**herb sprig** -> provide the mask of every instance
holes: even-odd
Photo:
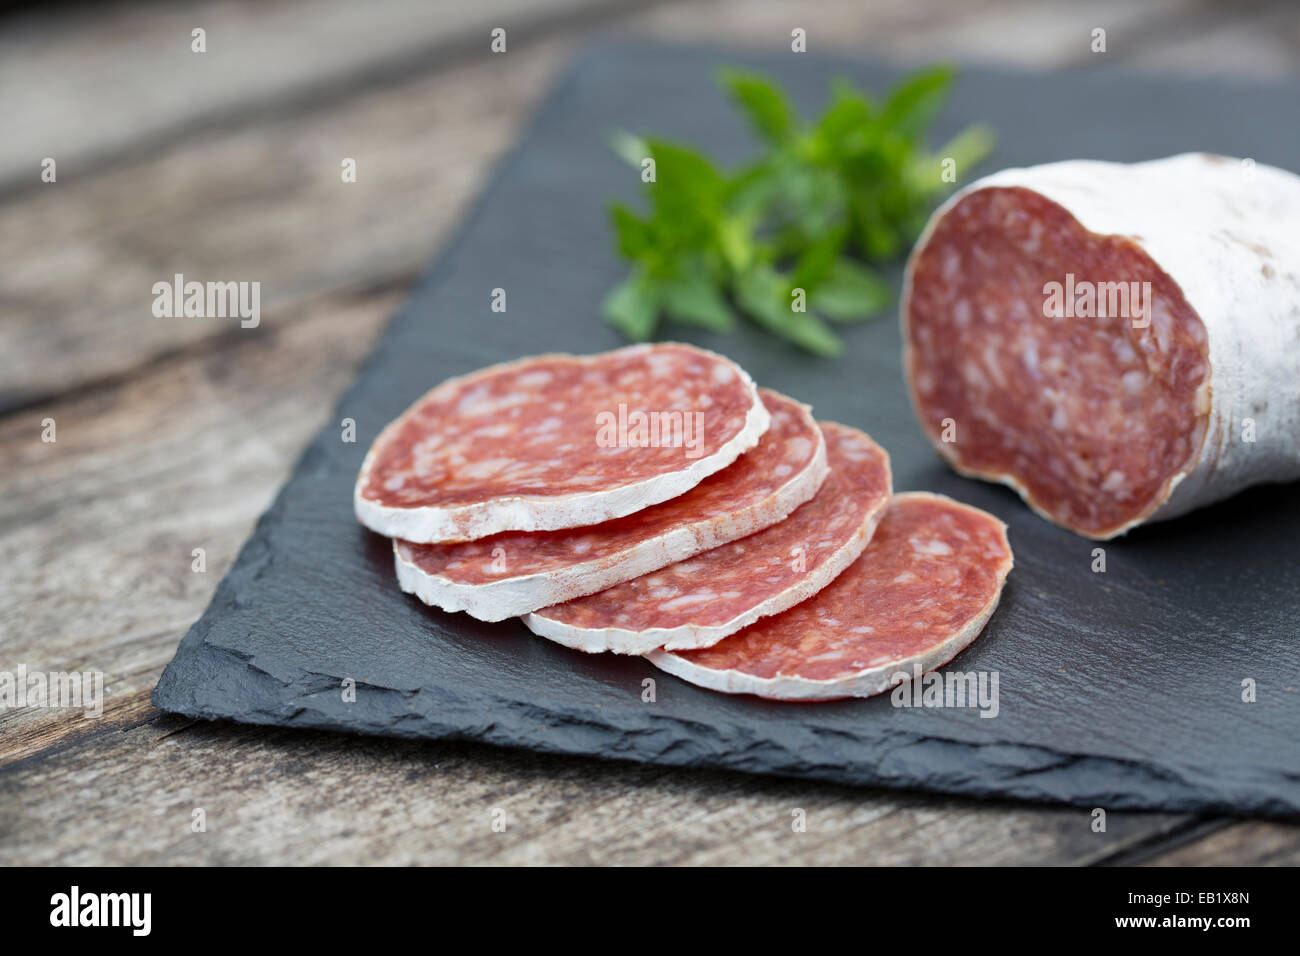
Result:
[[[931,208],[956,177],[989,153],[994,138],[985,126],[970,127],[933,153],[925,147],[925,133],[952,84],[953,71],[940,65],[910,74],[880,102],[845,79],[833,82],[827,105],[815,122],[804,122],[778,84],[760,74],[725,69],[717,79],[764,147],[758,159],[726,171],[699,150],[663,139],[618,133],[610,141],[617,154],[643,170],[648,211],[642,215],[621,202],[611,205],[611,216],[617,252],[632,265],[628,276],[605,297],[601,308],[607,320],[633,341],[652,338],[663,316],[720,333],[734,328],[737,310],[761,327],[819,356],[838,356],[843,346],[831,325],[864,320],[891,306],[889,286],[866,264],[899,258],[919,233]]]

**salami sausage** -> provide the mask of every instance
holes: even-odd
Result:
[[[605,589],[778,523],[817,492],[828,472],[825,442],[807,407],[766,389],[760,395],[772,423],[756,448],[681,496],[627,516],[593,526],[560,531],[529,533],[505,533],[471,542],[452,544],[418,544],[399,540],[394,543],[396,573],[402,589],[435,606],[491,621],[502,620]]]
[[[1002,522],[982,511],[930,493],[896,494],[863,555],[821,592],[779,615],[762,620],[704,650],[650,652],[648,659],[659,667],[690,682],[726,693],[748,693],[770,698],[809,701],[875,695],[913,674],[914,664],[924,673],[948,662],[976,638],[995,609],[1013,558]]]
[[[364,525],[385,535],[420,542],[467,541],[506,531],[538,531],[589,525],[634,512],[682,494],[753,447],[769,424],[768,414],[749,376],[730,360],[692,346],[670,343],[633,346],[593,356],[547,355],[496,366],[444,382],[422,397],[378,436],[363,464],[354,489],[355,514]]]
[[[819,592],[861,554],[885,511],[892,488],[888,455],[864,433],[835,423],[822,423],[830,472],[815,496],[783,521],[757,533],[584,598],[527,614],[523,621],[534,633],[582,651],[643,654],[657,648],[680,649],[707,647],[763,617],[783,611]]]
[[[1146,521],[1173,517],[1233,494],[1251,484],[1300,478],[1300,177],[1278,169],[1204,153],[1132,165],[1077,161],[999,172],[960,191],[935,213],[909,259],[902,308],[905,370],[920,423],[941,455],[963,474],[1007,483],[1041,516],[1088,537],[1108,539]]]

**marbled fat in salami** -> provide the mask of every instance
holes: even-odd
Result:
[[[835,423],[822,423],[830,472],[815,496],[783,521],[757,533],[600,592],[526,615],[525,624],[537,634],[582,651],[642,654],[660,647],[679,649],[707,647],[764,617],[784,611],[824,588],[863,552],[885,510],[892,490],[888,454],[862,432]]]
[[[1226,157],[1192,154],[1135,165],[1079,161],[999,172],[959,192],[934,215],[909,260],[903,303],[904,363],[918,417],[937,450],[962,474],[1009,483],[1040,515],[1079,533],[1104,540],[1149,520],[1173,517],[1261,482],[1300,478],[1300,176]]]
[[[768,415],[749,376],[729,359],[691,346],[670,343],[633,346],[593,356],[546,355],[492,367],[438,385],[381,432],[366,458],[355,486],[354,505],[359,521],[382,534],[422,542],[467,541],[506,531],[549,530],[589,525],[635,512],[684,493],[755,445],[768,425]]]
[[[431,605],[495,622],[596,592],[753,533],[782,520],[816,493],[828,473],[825,440],[806,406],[771,391],[761,389],[761,396],[772,422],[757,447],[681,496],[633,514],[592,526],[560,531],[527,533],[511,532],[460,544],[418,544],[399,540],[394,543],[396,571],[401,587]]]
[[[896,494],[863,555],[818,594],[780,614],[760,621],[706,649],[686,651],[655,651],[646,656],[657,666],[692,683],[715,690],[789,700],[817,700],[871,696],[887,689],[918,665],[923,673],[948,662],[976,638],[994,611],[1013,559],[1003,523],[990,514],[928,492]]]

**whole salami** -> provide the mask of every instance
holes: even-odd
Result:
[[[958,192],[934,214],[909,259],[903,299],[904,364],[916,413],[936,449],[961,473],[1010,484],[1041,516],[1088,537],[1108,539],[1146,521],[1175,517],[1257,483],[1300,479],[1300,176],[1245,160],[1189,154],[1133,165],[1078,160],[999,172]]]
[[[789,700],[824,700],[875,695],[914,673],[932,670],[948,662],[976,638],[996,607],[1013,559],[1003,523],[990,514],[928,492],[896,494],[863,555],[821,592],[781,614],[760,621],[706,649],[686,651],[655,650],[646,657],[657,666],[688,681],[713,690]]]
[[[401,540],[394,541],[396,574],[402,589],[443,610],[464,611],[482,620],[496,621],[593,593],[753,533],[781,521],[818,491],[828,471],[826,444],[807,407],[769,390],[759,392],[772,422],[757,446],[727,468],[709,477],[685,494],[631,515],[587,527],[546,532],[508,532],[470,542],[450,544],[417,544]]]
[[[548,530],[588,525],[630,514],[684,493],[755,445],[770,422],[750,376],[728,359],[692,346],[669,343],[633,346],[593,356],[545,355],[496,366],[444,382],[422,397],[378,435],[360,470],[353,497],[358,520],[379,533],[416,542],[468,541],[505,531]]]
[[[885,510],[892,490],[888,454],[863,432],[833,423],[822,423],[830,472],[815,496],[783,521],[747,537],[584,598],[541,609],[523,618],[532,632],[583,651],[642,654],[662,646],[671,650],[707,647],[763,617],[779,613],[822,590],[863,552]]]

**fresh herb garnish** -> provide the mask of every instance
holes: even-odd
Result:
[[[616,153],[643,170],[649,209],[643,216],[620,202],[610,209],[618,253],[632,265],[629,276],[605,298],[602,309],[607,320],[634,341],[652,338],[662,317],[724,333],[734,327],[736,310],[767,330],[817,355],[838,356],[843,346],[830,323],[856,322],[882,312],[892,303],[888,287],[865,263],[899,258],[918,235],[934,202],[951,187],[957,173],[979,162],[992,148],[992,134],[983,126],[970,127],[934,153],[925,149],[925,131],[945,98],[954,74],[944,66],[912,73],[879,102],[844,79],[833,82],[827,106],[815,122],[804,123],[779,85],[759,74],[723,69],[718,79],[765,147],[758,159],[728,172],[691,146],[619,133],[611,141]]]

